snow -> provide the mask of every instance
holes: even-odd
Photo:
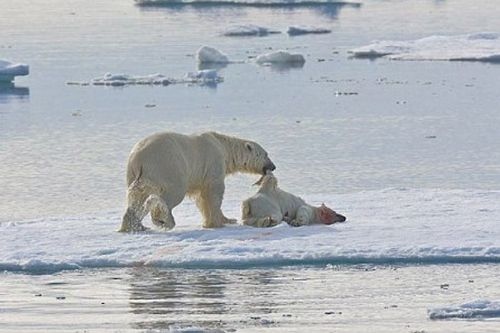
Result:
[[[233,37],[252,36],[266,36],[270,34],[277,34],[281,32],[273,30],[268,28],[256,25],[250,24],[244,25],[236,25],[228,27],[222,34],[225,36]]]
[[[69,216],[26,221],[9,221],[0,223],[0,270],[36,273],[50,273],[69,269],[142,266],[196,268],[222,268],[275,267],[293,265],[362,264],[400,264],[489,263],[500,263],[500,207],[500,191],[388,189],[347,194],[327,194],[302,197],[315,205],[324,202],[348,218],[348,222],[335,224],[292,227],[284,222],[273,228],[254,228],[237,224],[218,229],[202,229],[199,213],[194,203],[188,199],[174,211],[177,224],[172,231],[153,230],[134,234],[116,233],[121,221],[122,209],[85,216]],[[230,193],[226,193],[223,209],[228,217],[240,217],[240,203],[232,198]],[[147,217],[145,225],[152,226]]]
[[[430,309],[428,310],[428,314],[430,319],[450,319],[454,318],[469,319],[496,318],[500,318],[500,301],[481,300],[477,300],[471,302],[460,305],[454,305],[445,307]]]
[[[197,52],[196,58],[198,62],[198,63],[203,64],[226,64],[230,62],[227,56],[220,51],[212,47],[206,46],[202,46]]]
[[[24,76],[29,74],[29,66],[25,64],[19,63],[13,63],[4,59],[0,59],[0,82],[10,82],[14,80],[15,76]]]
[[[500,62],[500,34],[484,32],[482,33],[457,35],[453,36],[431,36],[421,39],[405,41],[392,41],[388,40],[376,41],[371,44],[351,50],[354,57],[361,58],[371,58],[384,57],[395,60],[428,60],[471,61],[494,62]]]
[[[308,34],[322,34],[331,33],[331,30],[326,28],[309,26],[295,25],[297,26],[290,26],[287,31],[287,32],[290,36],[294,36]]]
[[[305,62],[305,58],[300,54],[292,54],[286,51],[279,50],[281,51],[277,51],[268,53],[260,55],[256,58],[256,63],[261,64],[284,64],[289,63],[302,64]]]

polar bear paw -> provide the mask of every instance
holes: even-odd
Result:
[[[273,227],[279,224],[280,222],[273,219],[272,217],[268,216],[262,220],[262,227]]]
[[[236,219],[224,217],[223,223],[226,224],[236,224],[237,222],[237,220]]]

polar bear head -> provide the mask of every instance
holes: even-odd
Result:
[[[209,132],[208,134],[212,136],[220,142],[224,148],[225,152],[226,166],[226,174],[229,174],[237,172],[244,172],[265,175],[268,170],[272,171],[276,169],[276,167],[269,157],[267,151],[259,144],[253,141],[247,140],[225,135],[215,132]]]
[[[256,173],[264,175],[269,171],[275,171],[276,167],[269,157],[267,151],[261,146],[258,143],[250,141],[246,141],[244,145],[244,151],[242,155],[243,160],[244,170],[251,173]]]
[[[258,185],[260,186],[260,190],[266,191],[267,190],[276,189],[278,186],[278,180],[270,170],[268,170],[265,175],[264,175],[253,185]]]
[[[339,222],[344,222],[346,221],[346,217],[342,215],[335,212],[335,211],[328,207],[323,203],[318,209],[318,217],[320,222],[328,225]]]

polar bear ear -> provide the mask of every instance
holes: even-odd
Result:
[[[253,149],[252,145],[250,144],[252,143],[246,142],[245,145],[246,149],[251,152]]]

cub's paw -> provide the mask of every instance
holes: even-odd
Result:
[[[271,227],[275,226],[279,224],[279,221],[277,221],[271,218],[272,217],[267,217],[262,220],[262,227]]]

